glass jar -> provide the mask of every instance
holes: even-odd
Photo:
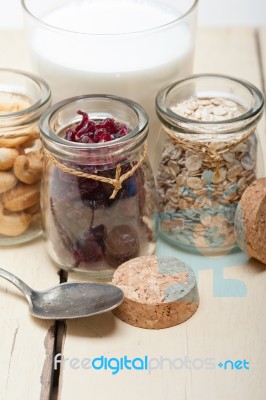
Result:
[[[0,69],[0,245],[7,245],[26,242],[40,235],[42,231],[40,213],[40,184],[42,173],[42,164],[39,150],[40,146],[38,122],[42,112],[50,105],[50,90],[47,84],[37,76],[16,70],[6,69]]]
[[[159,137],[161,151],[161,159],[158,169],[157,178],[159,197],[160,232],[164,238],[181,247],[208,255],[228,252],[235,247],[234,224],[234,217],[237,205],[245,189],[256,177],[257,140],[255,131],[262,114],[264,102],[261,92],[253,85],[245,81],[227,76],[210,74],[192,76],[174,83],[162,89],[158,94],[156,100],[157,113],[162,123],[162,127]]]
[[[22,0],[33,69],[49,83],[55,102],[71,97],[91,93],[107,93],[132,99],[141,105],[148,112],[150,132],[157,132],[159,126],[154,107],[155,97],[161,86],[192,72],[194,51],[198,0],[92,0],[88,1],[42,0]],[[150,158],[152,166],[157,153],[154,144],[154,138],[150,134],[149,143]]]
[[[109,279],[118,265],[139,255],[153,254],[155,250],[153,223],[153,218],[156,211],[156,195],[154,179],[147,157],[146,142],[148,131],[148,117],[144,110],[134,102],[113,96],[105,95],[86,95],[68,99],[56,104],[46,111],[41,120],[40,126],[45,155],[45,180],[43,180],[41,200],[44,222],[44,227],[49,253],[58,266],[68,271],[82,273],[92,278]],[[80,116],[76,114],[79,109],[87,113],[90,119],[99,122],[109,117],[127,126],[130,131],[127,135],[111,141],[100,143],[78,143],[69,141],[63,138],[67,128],[75,126],[80,122]]]

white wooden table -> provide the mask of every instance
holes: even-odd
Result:
[[[248,260],[242,253],[219,259],[203,258],[199,260],[192,256],[190,262],[198,270],[198,280],[201,303],[198,312],[188,321],[180,326],[158,331],[143,330],[126,325],[109,313],[91,318],[56,324],[52,321],[40,321],[30,316],[26,302],[14,287],[4,280],[0,280],[0,400],[74,399],[155,400],[266,400],[266,268],[254,260]],[[237,28],[233,29],[205,29],[199,31],[196,52],[195,72],[216,72],[234,75],[251,81],[262,89],[266,78],[266,27],[256,31],[252,29]],[[59,283],[58,271],[47,256],[43,240],[41,239],[33,243],[15,247],[0,248],[1,266],[15,273],[33,287],[40,290]],[[118,358],[125,355],[131,358],[148,356],[154,369],[150,371],[121,371],[113,376],[110,370],[75,369],[71,367],[70,360],[66,361],[65,367],[54,371],[53,356],[59,353],[70,359],[79,359],[99,357]],[[30,70],[22,33],[18,31],[1,31],[0,36],[0,67],[9,67]],[[229,359],[233,361],[242,360],[249,362],[250,369],[221,369],[217,364]],[[166,244],[159,243],[158,253],[187,257]],[[260,125],[263,151],[266,156],[265,124],[264,119]],[[158,368],[160,361],[162,369]]]

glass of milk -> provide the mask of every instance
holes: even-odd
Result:
[[[155,113],[155,98],[159,89],[166,84],[181,77],[192,73],[198,0],[33,0],[22,0],[32,59],[33,70],[48,82],[51,88],[54,102],[74,96],[88,94],[111,94],[129,98],[141,104],[148,113],[150,120],[149,154],[153,167],[156,163],[156,138],[159,127],[159,122]]]

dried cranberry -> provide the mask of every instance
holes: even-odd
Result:
[[[101,241],[106,237],[107,231],[106,227],[102,224],[91,228],[91,232],[96,241]]]
[[[67,128],[65,134],[65,139],[73,142],[86,143],[98,143],[105,142],[120,138],[128,134],[128,128],[122,123],[118,122],[111,118],[107,118],[99,122],[90,120],[88,115],[85,111],[78,110],[77,113],[82,116],[82,120],[73,128]]]
[[[96,130],[94,136],[94,140],[96,143],[100,142],[104,142],[111,141],[112,139],[112,137],[110,133],[104,128],[100,128]]]
[[[69,127],[66,131],[65,138],[70,141],[75,141],[75,132],[72,132],[72,131]]]
[[[123,126],[118,132],[117,135],[119,135],[121,137],[127,135],[128,131],[126,127],[127,126]]]
[[[99,187],[100,184],[101,183],[93,179],[83,178],[79,177],[78,180],[78,188],[81,198],[86,198],[88,193],[92,192],[93,191]]]
[[[95,262],[100,261],[103,257],[103,252],[101,246],[97,243],[98,242],[93,240],[92,241],[90,237],[88,238],[80,238],[76,244],[74,248],[74,255],[77,261],[82,262]]]
[[[76,126],[74,131],[75,131],[76,134],[80,132],[84,132],[85,133],[87,127],[89,122],[89,117],[87,113],[80,110],[79,111],[78,109],[77,114],[82,115],[82,119],[80,123]]]
[[[110,133],[116,133],[117,131],[117,126],[114,120],[110,118],[108,118],[103,121],[102,126]]]
[[[85,134],[80,138],[80,142],[83,143],[93,143],[93,140],[88,136],[90,135]]]

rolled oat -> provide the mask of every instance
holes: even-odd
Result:
[[[166,137],[160,165],[157,177],[161,223],[161,231],[166,233],[168,237],[186,247],[194,246],[198,249],[213,250],[224,247],[231,248],[235,241],[233,221],[237,204],[248,185],[255,180],[256,158],[256,149],[257,143],[255,134],[251,132],[250,136],[227,151],[220,153],[219,163],[211,163],[209,158],[202,153],[188,149],[178,143],[171,137]],[[191,120],[201,122],[216,122],[227,121],[241,116],[245,109],[238,103],[223,97],[218,98],[191,98],[180,102],[172,107],[172,111],[179,116]],[[224,145],[218,141],[212,148],[220,148]]]

